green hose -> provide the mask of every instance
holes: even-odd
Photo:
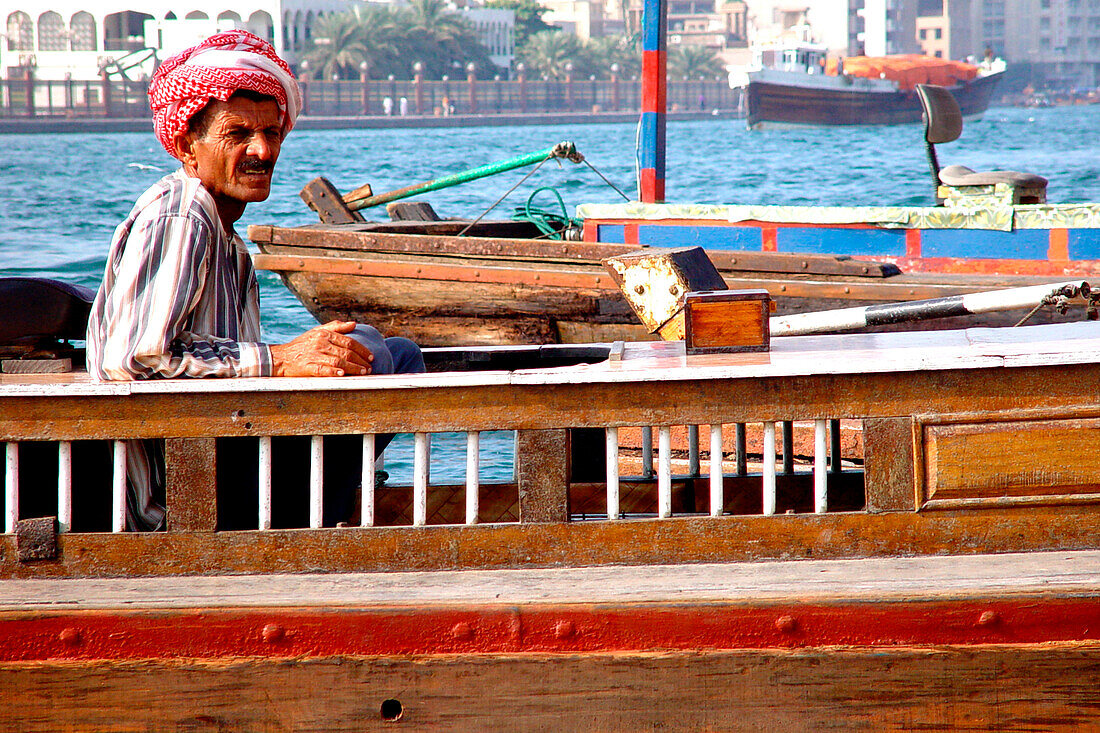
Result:
[[[584,223],[580,219],[569,217],[563,198],[558,191],[552,187],[541,187],[532,192],[523,206],[515,209],[512,216],[513,220],[530,222],[538,228],[542,235],[548,238],[561,240],[564,230],[571,228],[579,228]],[[532,202],[539,193],[547,190],[554,195],[561,210],[561,214],[533,207]]]

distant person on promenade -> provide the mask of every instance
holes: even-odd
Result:
[[[382,102],[383,112],[384,116],[391,116],[393,113],[393,100],[390,96],[385,96]]]
[[[402,96],[399,100],[399,113],[401,117],[407,116],[408,112],[408,101],[406,97]]]
[[[93,304],[87,335],[87,367],[92,376],[100,381],[185,377],[336,376],[425,371],[419,347],[406,339],[385,339],[372,327],[337,321],[314,328],[288,343],[268,345],[261,340],[258,284],[245,244],[233,228],[249,203],[266,200],[284,136],[292,129],[302,105],[298,82],[270,44],[243,30],[215,35],[161,64],[149,86],[155,133],[165,150],[183,165],[146,190],[114,235],[102,284]],[[164,441],[129,441],[127,523],[131,529],[150,530],[164,528]],[[333,510],[347,519],[355,486],[342,488],[342,505]]]

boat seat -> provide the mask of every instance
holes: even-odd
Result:
[[[86,287],[46,278],[11,277],[0,279],[0,345],[26,345],[63,340],[84,340],[91,306],[96,292]]]
[[[935,148],[936,144],[956,141],[960,137],[963,127],[963,117],[957,102],[949,90],[935,85],[919,84],[915,87],[922,106],[926,147],[935,186],[937,205],[976,206],[980,205],[1045,203],[1048,180],[1035,174],[1003,170],[977,172],[962,165],[950,165],[941,170]]]

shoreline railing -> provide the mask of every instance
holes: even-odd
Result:
[[[364,79],[355,81],[303,81],[303,115],[321,117],[439,117],[451,115],[513,115],[551,113],[590,113],[639,112],[640,96],[638,80],[625,79],[511,80],[414,80]],[[147,82],[108,78],[97,80],[47,80],[30,77],[0,80],[0,118],[149,118]],[[730,112],[739,109],[740,91],[730,88],[725,78],[710,78],[668,81],[668,102],[670,111],[708,112],[715,110]]]

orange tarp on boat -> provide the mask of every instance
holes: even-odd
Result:
[[[911,89],[917,84],[932,84],[947,87],[975,78],[979,68],[971,64],[929,56],[912,54],[875,57],[857,56],[843,58],[843,73],[848,75],[869,78],[882,78],[897,82],[901,89]],[[837,75],[837,58],[829,58],[827,63],[826,74]]]

